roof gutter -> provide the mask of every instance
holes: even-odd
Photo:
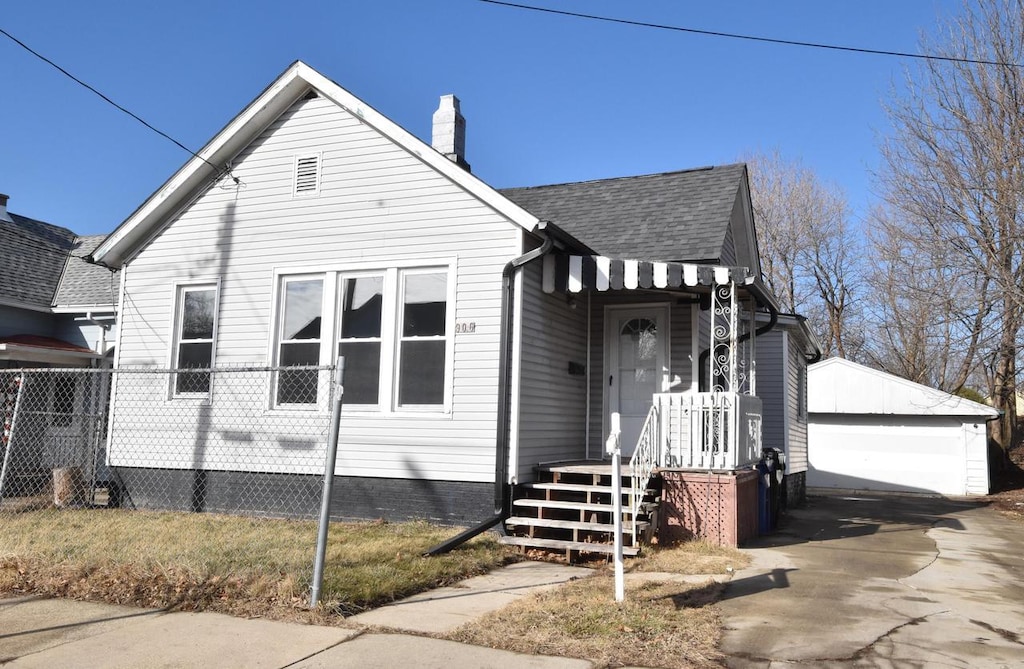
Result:
[[[508,481],[508,463],[511,446],[511,402],[512,398],[511,377],[512,353],[514,338],[514,327],[513,310],[515,294],[515,273],[528,264],[540,259],[552,251],[555,246],[555,238],[561,231],[542,220],[535,229],[543,240],[541,246],[509,261],[502,270],[502,295],[500,329],[497,426],[496,437],[494,496],[494,516],[448,540],[430,549],[423,554],[429,556],[447,552],[507,519],[511,513],[511,487]]]

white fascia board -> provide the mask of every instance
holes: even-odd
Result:
[[[347,110],[513,222],[530,231],[537,227],[539,220],[460,167],[341,87],[300,61],[296,61],[191,159],[152,195],[93,252],[94,259],[110,267],[119,267],[130,258],[136,247],[146,239],[154,226],[177,209],[185,198],[216,172],[210,164],[222,166],[235,156],[310,88]]]
[[[116,314],[117,310],[116,305],[110,304],[95,304],[91,305],[62,305],[52,307],[51,312],[55,314],[85,314],[89,313],[96,314]]]

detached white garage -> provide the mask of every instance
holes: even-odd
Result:
[[[909,492],[949,495],[983,495],[989,492],[986,423],[999,415],[993,408],[839,358],[832,358],[808,367],[808,460],[807,483],[809,487]]]

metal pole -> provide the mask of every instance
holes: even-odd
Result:
[[[9,465],[14,436],[18,418],[20,404],[25,383],[25,373],[21,372],[17,381],[17,390],[15,397],[9,428],[8,437],[6,441],[2,467],[0,467],[0,503],[2,503],[4,485],[6,478]],[[0,421],[0,430],[2,430],[2,421]]]
[[[345,360],[342,355],[338,360],[334,384],[327,451],[325,458],[323,489],[312,585],[310,608],[315,608],[319,601],[323,578],[324,565],[329,526],[330,506],[337,453],[342,402]]]
[[[619,412],[612,412],[611,417],[611,433],[608,440],[607,447],[612,456],[612,484],[614,543],[615,601],[620,602],[624,600],[623,528],[622,519],[623,508],[622,501],[620,425],[620,416]],[[633,523],[637,522],[634,516]]]

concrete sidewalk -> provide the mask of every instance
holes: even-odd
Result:
[[[0,600],[0,663],[5,669],[40,668],[112,669],[190,667],[302,669],[325,667],[380,668],[408,665],[430,669],[449,669],[454,666],[589,669],[593,664],[584,660],[519,654],[401,633],[443,633],[490,611],[500,609],[516,599],[591,573],[588,569],[535,562],[521,562],[448,588],[433,591],[348,619],[352,627],[327,627],[238,618],[216,613],[166,612],[68,600],[29,597]]]

